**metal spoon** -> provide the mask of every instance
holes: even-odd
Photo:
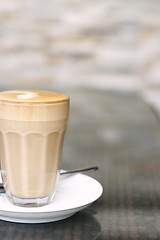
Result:
[[[93,166],[93,167],[84,168],[71,170],[64,171],[60,172],[60,176],[61,175],[73,174],[78,173],[90,171],[94,171],[98,170],[98,167],[97,166]],[[0,193],[4,193],[4,191],[5,191],[2,183],[0,183]]]
[[[98,170],[98,167],[96,166],[92,166],[94,167],[83,168],[79,169],[69,170],[62,172],[60,172],[60,175],[71,174],[85,172],[90,171],[94,171]]]

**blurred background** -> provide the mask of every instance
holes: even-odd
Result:
[[[57,86],[86,87],[91,87],[101,89],[111,89],[123,91],[137,91],[146,85],[160,85],[160,0],[136,0],[132,1],[122,0],[63,0],[56,1],[48,0],[0,0],[0,87],[4,89],[16,88],[53,88]]]
[[[160,94],[155,94],[155,90],[159,90],[160,80],[160,0],[154,0],[61,0],[57,1],[49,0],[0,0],[0,90],[17,89],[43,89],[63,92],[71,97],[71,104],[70,119],[64,149],[64,168],[79,167],[83,165],[97,165],[97,161],[104,162],[109,173],[119,161],[123,165],[123,159],[133,159],[139,165],[140,158],[145,159],[150,156],[149,153],[159,149],[159,142],[157,134],[157,129],[154,124],[152,115],[148,117],[147,109],[144,104],[134,96],[147,89],[147,94],[142,95],[147,100],[158,103]],[[106,175],[106,168],[102,170]],[[150,90],[154,90],[154,95]]]

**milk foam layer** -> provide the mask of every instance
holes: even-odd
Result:
[[[14,120],[21,121],[53,121],[66,119],[68,117],[69,101],[69,97],[63,94],[54,92],[44,91],[28,91],[22,90],[24,91],[18,91],[14,90],[12,91],[8,91],[0,92],[0,119]]]
[[[63,102],[69,100],[69,98],[68,96],[61,93],[53,92],[49,91],[33,90],[13,90],[9,91],[6,91],[0,92],[0,100],[5,101],[17,102],[24,103],[50,103]]]

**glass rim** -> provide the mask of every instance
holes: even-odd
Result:
[[[15,105],[51,105],[63,103],[67,103],[70,102],[70,98],[69,97],[66,99],[54,101],[50,101],[38,102],[24,101],[8,100],[4,100],[0,99],[0,104],[6,104],[10,105],[8,104]]]

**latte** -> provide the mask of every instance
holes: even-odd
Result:
[[[0,92],[0,157],[3,183],[7,194],[14,204],[25,206],[38,206],[46,204],[51,200],[54,194],[56,182],[60,167],[64,135],[68,119],[69,109],[69,97],[64,94],[46,91],[27,91],[10,91]]]

